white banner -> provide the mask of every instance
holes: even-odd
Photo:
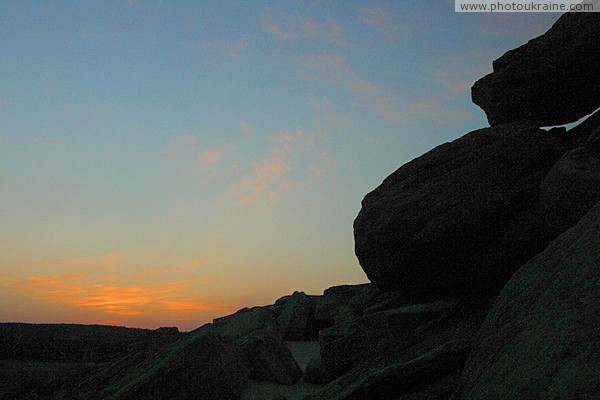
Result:
[[[585,1],[577,0],[550,0],[546,1],[542,0],[455,0],[455,12],[478,13],[492,13],[515,12],[552,12],[556,13],[575,12],[600,12],[600,0],[589,0]]]

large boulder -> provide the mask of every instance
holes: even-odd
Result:
[[[493,62],[493,72],[475,83],[472,89],[472,101],[484,110],[491,126],[519,121],[530,121],[539,126],[547,126],[560,125],[576,121],[592,112],[600,107],[600,13],[567,13],[562,16],[548,32],[524,45],[508,52]],[[600,8],[600,2],[594,0],[596,8]]]
[[[577,223],[600,199],[600,127],[592,135],[584,145],[565,154],[553,167],[541,185],[541,196],[547,219],[550,224],[564,231]]]
[[[590,210],[579,223],[552,242],[545,250],[522,267],[511,279],[496,300],[480,331],[480,340],[472,352],[466,365],[457,398],[468,399],[600,399],[600,353],[597,348],[600,341],[600,233],[600,202]]]
[[[538,252],[552,239],[554,234],[546,225],[539,201],[539,185],[552,166],[565,150],[561,141],[546,132],[526,124],[508,124],[472,132],[450,143],[444,144],[401,167],[364,198],[361,210],[354,223],[355,251],[362,267],[371,281],[384,290],[397,290],[406,295],[421,299],[436,299],[476,295],[491,296],[499,290],[517,268]]]

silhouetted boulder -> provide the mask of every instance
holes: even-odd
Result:
[[[369,287],[373,285],[367,283],[366,284],[348,285],[342,285],[334,286],[329,288],[324,291],[324,296],[329,296],[335,298],[341,299],[345,299],[345,301],[349,301],[352,298],[358,295],[362,292],[369,289]]]
[[[366,284],[350,285],[344,285],[336,286],[326,289],[323,297],[332,298],[344,305],[349,307],[353,315],[361,315],[366,308],[374,304],[379,296],[384,295],[377,287],[370,283]]]
[[[594,399],[600,397],[600,353],[597,348],[600,341],[600,214],[600,202],[590,210],[579,223],[552,242],[545,250],[522,267],[511,279],[498,296],[481,329],[479,342],[475,346],[466,365],[458,398],[467,399]]]
[[[242,349],[231,340],[223,337],[210,328],[203,331],[193,334],[175,343],[167,350],[144,362],[128,372],[128,378],[120,388],[113,393],[112,397],[118,399],[186,399],[199,398],[213,400],[228,400],[238,398],[248,380],[249,370]]]
[[[271,331],[263,330],[246,336],[239,341],[245,353],[251,367],[251,376],[255,379],[265,381],[269,381],[285,385],[291,385],[295,383],[302,377],[303,373],[289,350],[277,335]]]
[[[154,333],[158,334],[171,335],[175,335],[180,333],[178,328],[176,327],[161,327],[154,330]]]
[[[251,377],[258,380],[274,382],[279,384],[292,385],[302,376],[302,371],[289,350],[282,341],[282,334],[276,323],[277,310],[271,306],[242,309],[231,315],[213,320],[213,325],[207,328],[214,330],[223,336],[234,340],[243,350],[251,371]]]
[[[266,329],[275,330],[276,326],[273,311],[268,307],[255,307],[251,308],[244,308],[231,315],[215,319],[212,324],[214,329],[219,332],[223,336],[236,339],[241,338],[253,332]]]
[[[354,223],[355,251],[362,267],[371,281],[384,290],[395,290],[409,297],[425,300],[477,295],[492,296],[499,290],[517,268],[542,249],[554,237],[554,233],[547,227],[539,200],[539,186],[549,170],[564,151],[564,145],[552,135],[531,126],[520,124],[510,124],[474,131],[450,143],[444,144],[401,167],[364,198],[361,210]]]
[[[294,292],[286,301],[281,304],[282,309],[277,321],[280,329],[285,340],[304,340],[307,335],[309,321],[311,317],[313,307],[313,303],[310,297],[303,292]]]
[[[548,222],[559,230],[563,231],[573,226],[600,200],[600,127],[582,146],[565,154],[553,167],[541,185],[541,197]]]
[[[560,125],[576,121],[596,110],[600,105],[600,13],[567,13],[562,16],[548,32],[524,45],[505,54],[493,63],[493,72],[475,83],[472,89],[472,101],[484,110],[491,125],[495,125],[521,121],[530,121],[538,126]],[[600,8],[600,2],[595,0],[595,7]]]

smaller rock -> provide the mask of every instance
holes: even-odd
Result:
[[[282,308],[281,313],[277,319],[277,322],[285,340],[306,340],[308,329],[308,325],[311,315],[313,307],[313,301],[303,292],[294,292],[291,297],[284,302],[280,303]]]
[[[597,129],[582,146],[567,153],[560,158],[550,171],[540,186],[541,192],[541,199],[548,223],[560,232],[564,232],[578,222],[600,199],[600,129]]]
[[[407,347],[414,344],[423,338],[414,329],[449,313],[458,302],[452,301],[437,301],[432,303],[412,305],[365,315],[321,331],[319,337],[320,344],[321,366],[328,376],[337,377],[351,369],[364,360],[380,352],[383,348],[391,343],[396,343],[396,346]]]
[[[154,332],[154,333],[161,334],[172,335],[176,335],[180,333],[178,328],[176,327],[158,327]]]
[[[213,321],[213,328],[225,337],[236,338],[240,338],[258,330],[271,329],[275,331],[276,327],[271,310],[266,307],[255,307],[253,308],[244,308],[231,315],[219,318]]]
[[[453,388],[453,381],[445,378],[462,367],[468,355],[470,348],[470,339],[449,342],[408,362],[401,361],[385,366],[375,367],[363,372],[360,377],[353,374],[346,375],[326,386],[320,391],[307,397],[306,400],[352,400],[375,399],[405,399],[404,395],[416,394],[420,392],[429,392],[431,386],[435,386],[436,391],[447,396]],[[444,383],[444,387],[438,388],[440,381]],[[352,370],[357,374],[358,370]]]
[[[292,385],[298,381],[302,376],[302,371],[293,357],[290,351],[280,339],[280,338],[271,331],[263,330],[246,336],[239,341],[245,352],[251,366],[251,376],[258,380],[269,381],[284,385]]]
[[[348,300],[355,296],[360,292],[367,289],[368,287],[373,286],[369,283],[364,284],[352,285],[344,285],[334,286],[329,288],[324,291],[324,295],[333,297],[338,298],[344,298]]]

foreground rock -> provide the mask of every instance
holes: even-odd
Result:
[[[600,199],[600,128],[598,128],[582,146],[565,154],[553,167],[541,185],[541,195],[547,218],[550,224],[563,231],[576,224]]]
[[[284,385],[292,385],[298,381],[303,375],[302,371],[289,350],[275,333],[268,331],[259,331],[252,335],[248,335],[240,341],[251,367],[251,376],[255,379],[262,381],[269,381]]]
[[[546,225],[539,202],[539,185],[565,149],[559,140],[543,131],[523,124],[512,124],[474,131],[453,142],[442,145],[401,167],[363,200],[361,210],[354,223],[355,251],[362,267],[371,281],[383,290],[398,290],[404,294],[424,299],[479,295],[489,296],[498,291],[516,269],[545,246],[554,235]]]
[[[276,320],[282,333],[285,340],[304,340],[308,333],[308,328],[314,305],[309,296],[302,292],[294,292],[290,297],[278,300],[282,306],[282,311]]]
[[[283,341],[280,327],[276,323],[276,312],[273,306],[245,308],[231,315],[214,320],[212,326],[205,329],[213,329],[223,336],[231,339],[242,348],[251,372],[251,377],[257,380],[272,382],[285,385],[292,385],[302,377],[302,371]]]
[[[412,307],[413,323],[401,324],[387,330],[388,337],[385,341],[375,335],[371,339],[381,347],[376,352],[357,361],[353,368],[318,391],[306,400],[392,399],[447,399],[454,390],[457,376],[460,374],[478,329],[487,309],[487,303],[461,303],[449,308],[438,305],[412,305],[398,313],[405,314]],[[429,312],[437,314],[438,318],[425,317]],[[413,317],[419,314],[424,318],[419,322]],[[316,361],[313,367],[322,368]],[[311,371],[314,378],[320,377]],[[416,310],[423,310],[422,314]]]
[[[567,13],[562,16],[547,33],[514,50],[508,52],[493,63],[494,72],[476,82],[472,89],[473,102],[485,111],[491,125],[495,125],[519,121],[530,121],[538,126],[560,125],[576,121],[600,107],[600,13]],[[600,9],[600,2],[595,0],[595,6]]]
[[[428,304],[411,305],[378,312],[358,317],[348,322],[344,322],[320,332],[320,352],[319,367],[321,371],[321,381],[331,380],[341,375],[367,359],[381,352],[387,346],[394,342],[401,342],[405,348],[423,339],[419,335],[413,336],[417,328],[451,311],[456,302],[437,302]],[[311,371],[314,377],[316,372]]]
[[[574,227],[559,237],[542,253],[530,261],[517,272],[502,291],[491,310],[481,330],[481,339],[471,354],[465,369],[458,399],[589,399],[600,398],[600,355],[598,351],[600,318],[600,202]]]
[[[207,330],[191,336],[173,345],[166,354],[161,354],[159,359],[152,359],[140,366],[138,375],[115,393],[114,397],[120,399],[139,399],[143,398],[160,399],[186,399],[195,398],[200,396],[204,399],[233,399],[239,397],[248,380],[249,372],[243,353],[239,347],[229,340],[222,337],[211,330]]]
[[[74,378],[50,398],[57,400],[68,400],[79,399],[84,400],[119,399],[182,399],[200,398],[212,400],[226,400],[238,398],[248,381],[250,372],[242,349],[230,339],[223,337],[208,327],[193,334],[190,334],[170,345],[154,350],[145,349],[141,351],[131,353],[115,362],[97,365],[84,375]]]

